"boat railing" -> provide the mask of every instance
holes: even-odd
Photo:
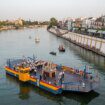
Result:
[[[64,90],[67,91],[65,90],[70,91],[80,91],[82,86],[82,84],[78,82],[69,82],[65,83],[62,83],[62,86],[63,90]],[[84,86],[83,85],[83,87],[84,87]]]
[[[100,83],[100,78],[98,77],[94,77],[96,78],[88,79],[83,79],[83,81],[79,82],[70,82],[62,83],[62,86],[63,90],[76,91],[89,92],[91,90],[93,90],[99,87]]]

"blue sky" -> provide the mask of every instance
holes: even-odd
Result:
[[[69,17],[74,17],[74,18],[78,17],[82,17],[86,16],[87,17],[92,16],[96,17],[97,16],[105,15],[105,0],[0,0],[0,19],[4,20],[9,19],[15,19],[20,17],[24,19],[41,20],[49,20],[49,18],[54,17],[58,18],[56,19],[61,19]]]

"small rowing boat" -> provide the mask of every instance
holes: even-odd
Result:
[[[56,55],[56,52],[52,51],[49,53],[52,55]]]
[[[59,45],[59,48],[58,48],[60,52],[65,52],[65,49],[63,45]]]

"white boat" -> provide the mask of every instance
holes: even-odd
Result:
[[[35,38],[35,42],[40,42],[40,39],[37,35]]]

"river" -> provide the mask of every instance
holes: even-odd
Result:
[[[94,105],[92,104],[99,105],[104,105],[105,103],[105,58],[101,56],[95,54],[79,47],[69,42],[64,39],[57,37],[48,32],[45,28],[41,28],[31,29],[26,28],[26,29],[13,30],[3,31],[0,32],[0,105]],[[86,94],[69,92],[70,93],[64,93],[60,95],[54,95],[41,89],[35,87],[29,84],[24,84],[20,82],[16,79],[10,76],[5,73],[4,67],[8,58],[19,58],[23,56],[33,56],[33,54],[39,59],[41,59],[53,62],[59,64],[74,67],[80,67],[83,65],[87,65],[91,66],[96,70],[97,70],[100,76],[100,85],[99,89],[96,89],[96,90]],[[64,53],[59,53],[58,48],[61,43],[65,46],[66,52]],[[35,37],[39,35],[40,41],[39,43],[35,43]],[[56,51],[57,55],[56,56],[52,55],[49,54],[50,51]]]

